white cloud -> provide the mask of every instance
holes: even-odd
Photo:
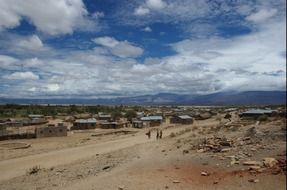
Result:
[[[105,16],[104,12],[94,12],[92,15],[92,17],[98,19],[96,18],[101,18]]]
[[[150,10],[155,10],[157,11],[162,9],[166,7],[166,3],[162,0],[146,0],[146,2],[135,9],[134,14],[138,16],[143,16],[148,14],[152,11]]]
[[[12,73],[13,74],[3,76],[4,79],[13,80],[38,80],[39,78],[39,76],[34,74],[33,72],[16,72]]]
[[[28,89],[28,91],[33,92],[35,92],[37,89],[34,87],[32,87]]]
[[[146,0],[146,6],[151,9],[161,9],[165,7],[166,5],[166,3],[162,0]]]
[[[111,37],[99,37],[92,40],[92,41],[96,43],[97,44],[108,47],[112,48],[119,44],[119,43],[120,42],[115,39]]]
[[[142,6],[139,6],[139,7],[135,9],[134,14],[140,16],[146,15],[150,13],[150,10],[149,9]]]
[[[110,96],[148,94],[162,92],[187,93],[209,93],[228,90],[285,90],[286,76],[286,27],[285,16],[281,9],[274,8],[273,5],[259,0],[255,6],[254,1],[235,2],[236,7],[229,7],[227,1],[222,1],[222,5],[216,9],[214,1],[180,0],[176,1],[166,0],[164,8],[156,9],[147,5],[147,1],[135,4],[128,3],[129,9],[121,9],[125,13],[119,19],[123,18],[129,24],[139,23],[138,28],[143,28],[155,22],[174,24],[183,23],[184,29],[194,34],[191,38],[185,35],[179,36],[186,39],[170,45],[176,53],[165,57],[155,57],[145,58],[144,63],[139,63],[135,58],[143,54],[143,49],[138,45],[128,41],[121,41],[112,37],[100,37],[92,40],[97,46],[89,50],[50,49],[51,51],[42,51],[31,55],[29,48],[39,47],[44,44],[34,39],[18,37],[18,43],[23,40],[27,42],[24,46],[28,51],[22,51],[22,57],[11,53],[13,48],[5,55],[0,55],[1,81],[1,91],[0,95],[28,97],[36,96],[58,96],[63,97],[84,96],[105,97]],[[223,13],[227,16],[231,13],[237,16],[242,14],[241,20],[232,20],[233,23],[240,24],[250,28],[250,33],[229,37],[216,35],[216,26],[212,28],[213,23],[203,22],[214,18]],[[139,12],[142,16],[135,17],[137,8],[144,9]],[[246,22],[247,17],[253,17],[254,22]],[[265,15],[261,11],[260,21],[258,14],[261,10],[268,10]],[[7,24],[3,27],[3,17],[0,17],[0,22],[3,28],[7,28]],[[274,9],[278,11],[273,15],[267,12]],[[204,20],[200,23],[194,23],[193,20]],[[198,33],[212,34],[199,36]],[[15,23],[19,19],[15,13]],[[95,14],[94,17],[100,17],[100,14]],[[5,20],[6,23],[14,23],[10,21]],[[254,20],[256,13],[258,18]],[[7,3],[1,0],[0,3]]]
[[[277,12],[277,10],[275,9],[266,10],[268,9],[263,9],[259,11],[250,15],[247,18],[246,16],[246,20],[254,22],[261,22],[266,20],[274,16]]]
[[[86,27],[90,28],[94,23],[90,21],[87,17],[88,13],[82,0],[52,0],[43,2],[36,0],[10,0],[8,1],[4,0],[0,0],[0,29],[10,28],[14,28],[20,25],[21,19],[26,19],[34,25],[40,31],[51,35],[64,34],[71,34],[77,27],[77,23],[84,23]]]
[[[22,48],[29,50],[38,51],[42,49],[43,49],[44,46],[40,38],[36,35],[33,35],[29,37],[30,38],[20,40],[17,45],[21,48]]]
[[[148,26],[144,28],[143,31],[148,32],[152,32],[152,29]]]
[[[21,61],[21,63],[22,63],[24,67],[40,67],[43,63],[44,62],[36,57],[28,59]]]
[[[119,41],[111,37],[100,37],[92,40],[94,42],[105,47],[109,48],[110,52],[115,55],[123,58],[132,57],[137,57],[143,54],[143,49],[134,45],[127,41]]]
[[[139,47],[135,46],[130,43],[126,41],[124,41],[120,43],[113,48],[112,47],[111,51],[113,54],[123,58],[130,57],[137,57],[143,54],[143,49]]]
[[[48,91],[53,91],[51,92],[57,91],[61,88],[60,87],[58,84],[47,84],[46,87]]]

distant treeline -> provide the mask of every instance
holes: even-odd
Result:
[[[87,113],[96,114],[100,112],[109,113],[111,113],[113,117],[119,117],[124,113],[128,113],[128,115],[132,115],[136,114],[130,112],[143,111],[143,107],[137,106],[128,107],[126,106],[104,106],[100,105],[92,106],[68,105],[70,106],[58,105],[21,105],[11,104],[7,104],[5,105],[0,105],[0,118],[26,117],[30,114],[41,114],[46,116],[50,116],[65,115],[65,114],[70,115],[76,114]]]

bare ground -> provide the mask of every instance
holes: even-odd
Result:
[[[270,168],[261,166],[262,171],[250,171],[249,167],[242,164],[246,161],[255,161],[262,162],[262,158],[269,157],[286,160],[286,131],[281,129],[283,121],[274,121],[255,126],[257,133],[242,145],[240,145],[242,139],[247,137],[247,132],[253,125],[234,128],[225,126],[213,119],[200,121],[190,126],[177,126],[166,128],[164,132],[164,139],[156,140],[153,133],[152,139],[148,139],[144,134],[146,130],[142,130],[135,134],[123,135],[109,135],[100,137],[90,137],[90,133],[78,136],[71,137],[79,140],[85,138],[94,138],[98,140],[87,140],[87,142],[76,145],[71,140],[63,141],[61,146],[53,146],[45,152],[41,152],[41,148],[49,138],[41,139],[38,143],[42,145],[27,154],[29,149],[17,150],[22,153],[14,153],[4,159],[0,163],[0,189],[90,189],[108,190],[119,189],[137,189],[141,190],[152,189],[193,189],[197,190],[206,189],[256,189],[260,190],[279,189],[286,189],[286,174],[280,167]],[[222,152],[214,152],[212,148],[203,152],[199,151],[204,139],[216,137],[223,137],[233,142],[233,146]],[[26,172],[35,165],[41,166],[35,174],[30,174]],[[231,163],[233,157],[237,157],[236,164]],[[203,176],[201,172],[206,172],[208,176]],[[54,138],[62,140],[66,138]]]

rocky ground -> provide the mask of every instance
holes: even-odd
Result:
[[[151,140],[146,138],[144,130],[134,134],[120,135],[121,141],[115,140],[114,144],[105,144],[108,150],[97,154],[95,149],[95,154],[84,157],[70,163],[46,167],[36,165],[28,169],[24,175],[0,181],[0,189],[87,189],[91,190],[136,189],[142,190],[151,189],[187,189],[193,189],[197,190],[206,189],[256,189],[254,190],[286,189],[286,127],[286,122],[282,119],[275,119],[261,123],[240,124],[240,121],[219,121],[215,119],[210,119],[203,121],[198,121],[194,124],[189,126],[180,126],[164,127],[164,139],[156,140],[153,131]],[[131,146],[119,146],[122,140]],[[111,137],[102,137],[103,138],[117,139],[116,135]],[[133,143],[136,138],[140,139],[140,143]],[[92,146],[85,144],[81,146]]]

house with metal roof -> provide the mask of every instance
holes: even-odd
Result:
[[[163,121],[163,117],[161,116],[147,116],[145,117],[141,117],[140,119],[144,124],[146,126],[152,127],[156,126],[160,126]]]
[[[79,130],[90,129],[94,129],[96,128],[97,120],[94,118],[91,118],[87,119],[81,119],[75,120],[72,127],[71,126],[71,130]]]
[[[191,116],[187,115],[175,115],[170,118],[170,123],[177,124],[192,124],[193,122],[193,118]]]
[[[276,114],[277,111],[275,110],[267,109],[269,110],[261,109],[251,109],[249,110],[248,110],[238,115],[241,117],[249,117],[256,118],[262,115],[272,116],[272,115]]]
[[[105,121],[112,121],[112,115],[111,114],[101,113],[102,112],[98,113],[98,120]]]

